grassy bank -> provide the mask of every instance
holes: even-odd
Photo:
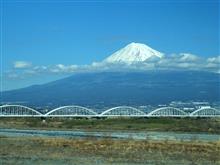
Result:
[[[67,130],[78,129],[91,130],[89,131],[96,130],[105,130],[124,131],[122,130],[129,131],[166,131],[187,132],[198,132],[215,133],[220,134],[220,118],[121,118],[99,119],[87,119],[83,118],[79,119],[69,118],[48,118],[44,120],[40,118],[0,118],[0,128],[6,128],[39,129],[52,129]]]
[[[4,164],[80,164],[99,164],[105,165],[110,164],[125,165],[137,164],[135,165],[146,164],[168,164],[172,165],[181,164],[187,165],[188,164],[194,165],[199,164],[209,164],[216,165],[220,164],[220,142],[203,142],[203,143],[194,141],[188,142],[162,141],[151,141],[145,140],[141,141],[127,140],[97,139],[90,138],[78,140],[74,139],[46,138],[18,138],[0,137],[0,161]]]

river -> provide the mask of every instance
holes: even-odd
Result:
[[[108,131],[110,132],[102,131],[98,131],[94,132],[88,131],[73,130],[73,131],[43,130],[33,130],[13,129],[0,129],[0,136],[10,136],[14,137],[23,136],[47,137],[52,137],[73,138],[86,138],[90,137],[101,138],[125,139],[146,140],[144,139],[155,140],[177,140],[188,141],[192,140],[205,141],[219,141],[220,139],[220,135],[218,134],[193,133],[187,133],[167,132],[155,132],[151,131],[145,132],[120,132]]]

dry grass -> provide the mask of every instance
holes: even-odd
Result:
[[[44,159],[68,159],[74,157],[101,157],[109,162],[122,162],[145,163],[151,161],[156,164],[157,162],[165,164],[169,162],[185,162],[187,165],[187,162],[193,162],[198,164],[206,162],[210,162],[213,164],[220,164],[220,142],[198,142],[194,141],[188,142],[166,141],[151,141],[145,140],[141,141],[127,140],[97,139],[92,138],[82,139],[81,140],[75,139],[49,138],[12,138],[0,137],[0,157],[4,156],[17,157],[32,157],[34,154],[37,158]]]

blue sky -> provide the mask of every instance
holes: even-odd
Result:
[[[95,61],[101,61],[119,49],[132,42],[138,42],[146,44],[157,50],[167,54],[187,52],[206,58],[219,55],[219,4],[217,0],[193,1],[189,1],[177,2],[173,0],[165,1],[132,1],[121,1],[117,0],[109,2],[107,1],[44,1],[19,1],[3,0],[1,5],[3,22],[2,27],[2,48],[3,70],[5,74],[11,73],[16,69],[12,67],[16,61],[25,61],[35,66],[50,66],[59,64],[68,65],[88,65]],[[66,75],[55,75],[45,78],[28,77],[17,80],[16,83],[7,78],[4,79],[3,90],[24,87],[32,84],[41,83],[65,76]]]

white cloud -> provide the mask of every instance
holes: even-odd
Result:
[[[179,60],[182,62],[195,62],[201,59],[197,56],[189,53],[180,53],[180,55],[178,56],[180,56]]]
[[[207,62],[216,63],[220,64],[220,56],[216,56],[218,57],[212,57],[207,59]]]
[[[15,73],[9,73],[7,76],[8,78],[13,79],[19,78],[19,75]]]
[[[78,67],[77,65],[71,65],[57,64],[57,65],[49,67],[49,70],[47,71],[50,71],[54,73],[71,73],[75,71],[77,71]]]
[[[132,71],[155,70],[196,70],[209,71],[217,73],[220,73],[220,56],[215,57],[203,58],[187,53],[182,53],[176,54],[167,55],[160,59],[154,60],[149,60],[145,62],[141,63],[127,64],[112,63],[108,63],[104,61],[100,62],[94,62],[90,65],[66,65],[62,64],[43,66],[32,66],[31,63],[23,61],[16,61],[14,64],[14,68],[19,70],[13,70],[8,74],[8,78],[16,78],[34,75],[34,76],[43,74],[47,75],[52,74],[69,74],[83,72],[91,72],[114,71]]]
[[[15,61],[14,64],[14,68],[17,69],[22,69],[29,68],[33,65],[29,62],[23,61]]]

